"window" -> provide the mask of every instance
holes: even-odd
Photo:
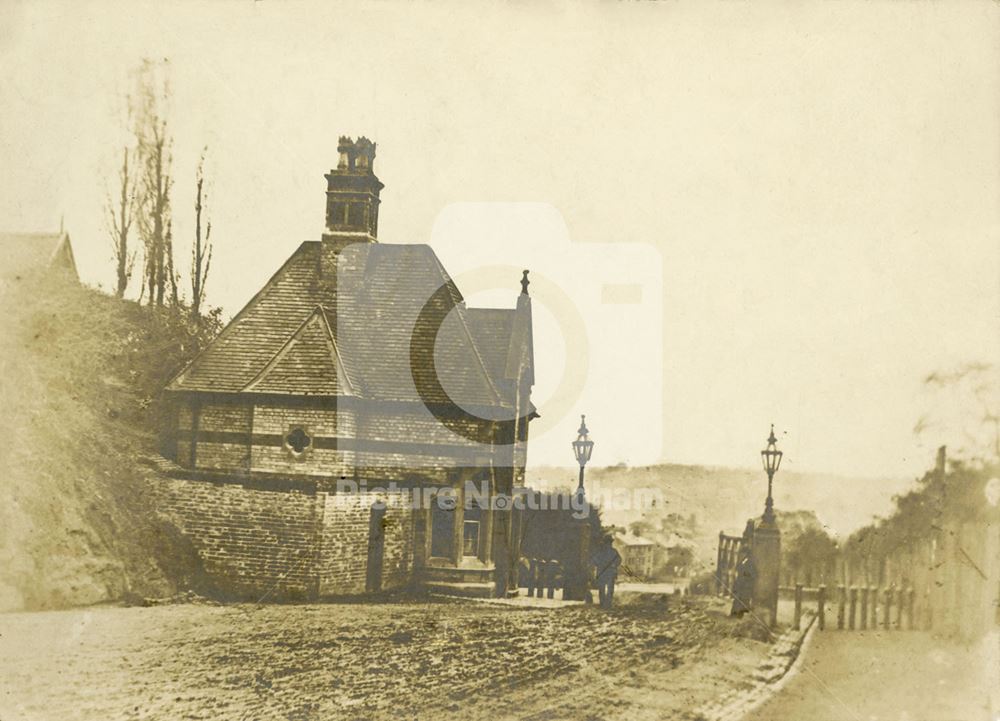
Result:
[[[481,525],[481,508],[478,502],[471,502],[465,509],[463,529],[463,555],[475,557],[479,554],[480,531]]]
[[[349,203],[349,213],[347,223],[348,225],[356,227],[362,227],[364,224],[364,203],[357,202]]]
[[[347,225],[350,203],[340,201],[330,202],[327,222],[329,227]]]
[[[312,443],[312,438],[303,427],[294,427],[284,436],[284,446],[295,459],[303,459],[311,447]]]

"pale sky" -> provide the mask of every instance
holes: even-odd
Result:
[[[182,266],[193,231],[193,178],[198,152],[207,144],[215,259],[207,300],[233,315],[301,242],[323,232],[325,173],[336,164],[337,136],[365,134],[379,144],[375,170],[385,185],[379,225],[383,242],[431,243],[474,303],[513,305],[522,266],[535,273],[537,403],[544,418],[528,455],[532,464],[567,464],[579,413],[587,412],[598,464],[672,462],[741,466],[756,465],[771,421],[779,429],[788,467],[848,474],[913,476],[932,463],[937,438],[915,439],[911,429],[929,402],[920,385],[926,373],[965,361],[1000,359],[1000,5],[996,3],[553,4],[255,3],[0,3],[0,230],[54,230],[64,216],[85,282],[110,286],[114,272],[101,218],[105,184],[113,175],[121,129],[117,117],[130,72],[144,57],[169,58],[174,92],[171,118],[175,139],[175,233]]]

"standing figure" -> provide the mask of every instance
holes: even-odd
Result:
[[[602,540],[601,547],[592,555],[592,562],[596,570],[596,578],[598,586],[600,605],[605,608],[611,608],[613,599],[615,582],[622,559],[617,550],[613,547],[611,535],[606,535]]]
[[[745,541],[740,548],[735,580],[732,591],[733,595],[733,602],[731,610],[731,616],[741,617],[749,611],[752,603],[756,573],[750,548],[750,544]]]

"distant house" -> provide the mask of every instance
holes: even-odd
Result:
[[[697,544],[692,540],[672,532],[668,534],[657,534],[656,539],[658,558],[656,562],[657,567],[663,569],[669,578],[677,578],[689,576],[691,572],[691,567],[697,551]]]
[[[485,595],[516,588],[510,494],[523,484],[529,421],[536,415],[530,399],[533,377],[532,318],[527,276],[512,279],[511,308],[471,309],[431,247],[423,244],[387,244],[377,238],[381,183],[374,173],[375,143],[342,137],[339,165],[326,176],[326,229],[320,240],[304,241],[214,341],[167,385],[166,394],[176,412],[165,445],[173,480],[162,486],[158,506],[192,541],[206,569],[225,590],[244,595],[325,596],[356,593],[416,583]],[[452,496],[454,503],[411,503],[415,494],[427,497]]]
[[[617,533],[614,538],[614,546],[619,552],[622,558],[623,564],[622,570],[627,574],[644,579],[648,579],[653,574],[654,551],[656,544],[651,540],[629,533]]]
[[[8,282],[39,271],[62,275],[77,282],[79,278],[71,245],[69,235],[63,231],[58,233],[0,233],[0,276]]]

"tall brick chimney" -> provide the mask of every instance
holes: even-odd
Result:
[[[339,269],[344,269],[359,261],[363,254],[343,252],[354,243],[377,243],[379,196],[383,185],[374,174],[375,144],[363,136],[355,141],[346,136],[340,136],[338,145],[339,159],[337,167],[327,174],[326,229],[322,236],[317,281],[328,295],[327,309],[333,311],[333,318],[328,318],[336,334],[335,311]]]
[[[346,136],[341,136],[338,143],[339,161],[337,167],[327,174],[326,231],[323,236],[324,241],[331,240],[346,243],[364,241],[377,242],[378,212],[380,201],[379,195],[383,185],[375,175],[373,169],[377,146],[364,136],[360,137],[355,141]]]

